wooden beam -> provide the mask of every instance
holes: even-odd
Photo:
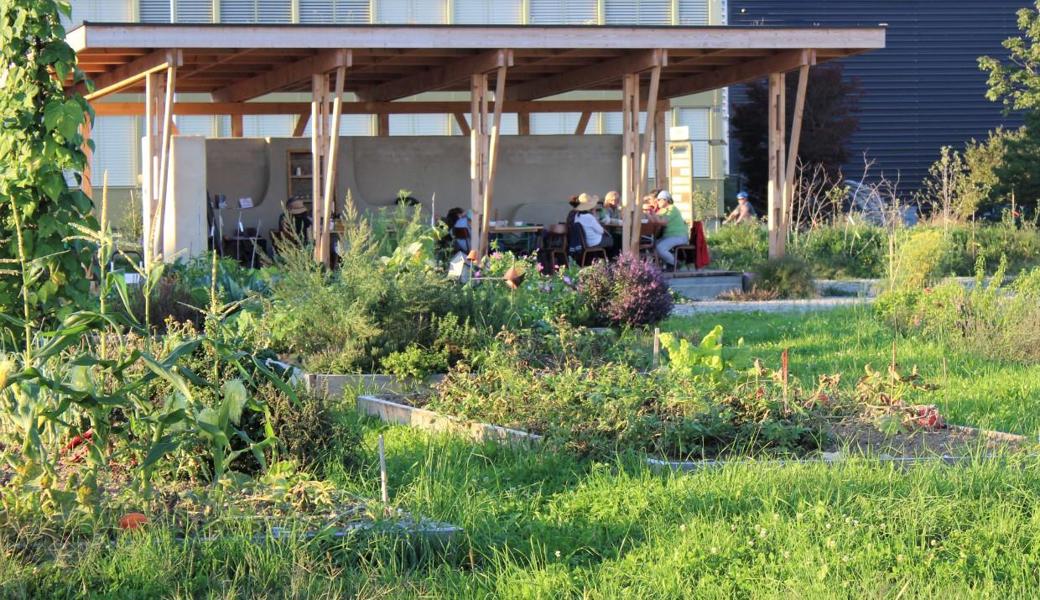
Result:
[[[243,137],[244,129],[244,119],[242,114],[230,115],[231,133],[231,137]]]
[[[390,135],[390,115],[385,113],[377,114],[377,135],[380,137],[386,137]]]
[[[92,173],[93,151],[90,146],[90,142],[92,134],[92,120],[89,114],[85,114],[83,124],[81,125],[82,143],[81,147],[85,157],[84,169],[82,170],[81,177],[80,190],[89,197],[93,199],[92,182]]]
[[[312,91],[311,112],[311,144],[312,166],[312,231],[311,235],[315,248],[314,257],[316,261],[320,261],[321,257],[317,247],[321,238],[321,227],[320,218],[323,213],[321,208],[323,160],[324,112],[327,105],[327,77],[323,74],[314,74],[311,78]]]
[[[488,171],[486,177],[483,205],[483,212],[485,216],[485,226],[482,233],[482,246],[486,252],[488,245],[488,227],[493,208],[493,196],[495,177],[497,169],[498,145],[499,147],[502,109],[504,103],[496,101],[489,140],[489,148]],[[502,66],[497,69],[495,99],[504,98],[507,71],[507,67]]]
[[[783,181],[785,171],[784,132],[786,106],[784,89],[785,77],[783,73],[774,73],[769,76],[768,97],[768,198],[768,254],[770,258],[779,258],[784,255],[786,238],[786,232],[783,227],[784,223],[784,197],[785,187]]]
[[[233,103],[177,102],[174,106],[174,115],[265,115],[278,114],[301,115],[309,113],[311,104],[304,102],[255,102]],[[465,101],[374,102],[373,103],[359,102],[343,102],[343,114],[444,114],[465,113],[469,111],[469,103]],[[622,104],[620,100],[544,100],[540,101],[506,101],[503,108],[504,113],[528,114],[533,113],[604,112],[621,112]],[[99,116],[141,116],[146,112],[142,103],[120,102],[101,102],[94,104],[95,114]]]
[[[439,90],[466,80],[475,73],[487,73],[503,67],[513,66],[513,50],[501,49],[465,57],[443,66],[425,70],[419,73],[360,90],[357,94],[360,99],[366,101],[390,101],[415,95],[425,92]]]
[[[162,72],[171,67],[180,67],[183,63],[183,52],[178,49],[156,51],[114,69],[92,79],[94,90],[89,92],[85,83],[76,84],[74,91],[82,95],[90,102],[121,90],[145,79],[149,74]]]
[[[655,159],[655,187],[659,189],[670,189],[669,180],[669,166],[667,153],[666,132],[666,121],[667,107],[659,107],[656,112],[653,125],[654,129]]]
[[[199,66],[188,73],[182,74],[179,78],[181,83],[188,79],[195,77],[214,68],[242,57],[258,50],[256,49],[245,49],[239,51],[230,53],[223,57],[206,63]]]
[[[170,66],[166,71],[166,84],[163,101],[163,108],[160,118],[162,122],[162,139],[159,157],[158,202],[156,206],[154,224],[151,241],[153,258],[160,257],[165,259],[161,252],[165,219],[165,205],[168,193],[169,162],[173,116],[172,107],[176,86],[176,75],[177,67]]]
[[[640,154],[640,190],[648,190],[649,180],[649,157],[653,135],[656,131],[654,124],[656,120],[657,98],[659,91],[661,68],[656,66],[652,71],[648,97],[647,112],[643,135],[643,143]]]
[[[327,73],[341,67],[350,67],[352,63],[352,52],[348,49],[328,50],[302,60],[275,69],[248,79],[242,80],[216,91],[211,95],[216,102],[243,102],[276,91],[305,80],[312,75]]]
[[[530,135],[531,128],[530,127],[530,112],[517,112],[518,134],[521,135]]]
[[[671,98],[713,90],[760,78],[778,72],[782,73],[798,69],[802,66],[816,64],[816,51],[812,49],[785,50],[767,58],[738,64],[730,67],[721,67],[709,72],[692,75],[688,78],[672,80],[662,84],[660,93],[662,98]]]
[[[471,115],[471,154],[470,167],[471,189],[471,206],[473,217],[470,222],[471,251],[475,251],[478,257],[483,257],[482,241],[485,217],[481,212],[483,208],[483,200],[486,169],[487,119],[488,106],[487,97],[488,77],[485,72],[471,75],[470,111]]]
[[[579,120],[574,131],[574,135],[584,135],[586,131],[591,118],[592,112],[586,111],[581,113]]]
[[[785,191],[784,224],[783,228],[785,232],[789,231],[793,218],[793,209],[795,185],[795,178],[802,125],[809,72],[810,67],[804,64],[800,69],[791,128],[784,183]]]
[[[639,163],[638,130],[639,102],[639,75],[634,73],[624,75],[622,82],[622,89],[624,110],[622,112],[622,171],[621,175],[622,187],[622,252],[638,253],[639,233],[639,220],[637,214],[640,198],[638,167]]]
[[[455,112],[453,115],[462,135],[465,136],[470,136],[470,127],[466,120],[464,113],[459,112]]]
[[[292,136],[295,137],[302,137],[310,120],[310,114],[305,113],[300,115],[297,119]]]
[[[321,260],[326,266],[330,266],[331,254],[331,222],[332,208],[335,203],[335,187],[337,175],[337,164],[340,135],[339,134],[343,91],[346,77],[346,67],[340,67],[336,69],[335,80],[335,92],[333,96],[331,122],[328,132],[328,140],[329,148],[326,158],[325,175],[322,210],[322,232],[319,246],[321,250]]]
[[[656,66],[662,67],[667,65],[667,51],[659,49],[634,52],[614,59],[610,59],[596,64],[544,78],[521,83],[513,87],[507,94],[507,100],[531,100],[596,86],[620,79],[624,74],[646,71]]]

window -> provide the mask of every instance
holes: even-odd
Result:
[[[611,112],[607,113],[601,113],[601,118],[600,133],[607,134],[621,135],[623,127],[623,120],[621,112]],[[655,170],[656,162],[655,160],[656,150],[652,144],[647,161],[648,165],[648,178],[655,178]],[[647,116],[645,112],[640,112],[639,123],[639,131],[644,133],[645,129]],[[589,132],[592,132],[592,123],[590,123]]]
[[[535,25],[563,24],[568,25],[593,25],[598,23],[597,0],[529,0],[529,23]]]
[[[175,21],[179,23],[209,23],[213,21],[213,4],[212,0],[175,0],[174,4],[175,8]]]
[[[376,0],[376,22],[384,24],[446,24],[446,12],[444,0]]]
[[[543,135],[558,134],[573,134],[577,126],[580,119],[580,113],[575,112],[573,113],[535,113],[531,115],[530,125],[531,127],[531,134]]]
[[[709,25],[709,0],[680,0],[678,4],[678,24],[689,26],[705,26]]]
[[[136,135],[136,118],[125,116],[104,116],[96,118],[91,133],[96,146],[92,163],[92,183],[95,188],[100,190],[106,169],[108,173],[108,183],[110,187],[128,187],[136,185],[137,162],[136,158],[138,146]]]
[[[167,23],[171,21],[171,0],[139,0],[139,20],[143,23]]]
[[[672,24],[671,11],[671,0],[604,0],[604,18],[606,24],[615,25],[668,25]]]
[[[243,137],[290,137],[295,126],[295,117],[290,115],[247,115],[243,117]]]
[[[711,176],[710,161],[710,123],[711,113],[709,108],[680,108],[678,112],[678,124],[688,127],[693,149],[693,171],[694,177],[706,178]]]
[[[318,24],[328,24],[332,23],[345,24],[366,24],[370,22],[371,16],[369,0],[299,0],[299,23]]]
[[[211,116],[176,116],[175,121],[179,135],[187,135],[213,137],[215,129],[215,119]]]
[[[71,19],[62,18],[63,23],[70,29],[84,21],[99,22],[130,22],[132,18],[132,4],[127,0],[73,0],[71,4],[72,14]]]
[[[460,24],[522,24],[522,4],[520,0],[453,0],[453,23]]]
[[[450,116],[439,114],[391,114],[390,119],[390,135],[413,136],[438,136],[449,135],[451,131],[448,120]]]
[[[224,23],[290,23],[292,19],[292,0],[220,0],[220,21]]]

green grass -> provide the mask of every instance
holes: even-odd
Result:
[[[653,473],[632,456],[607,464],[580,462],[566,455],[470,443],[457,438],[367,422],[365,446],[372,452],[377,434],[385,433],[392,500],[406,511],[464,526],[466,532],[444,550],[390,539],[251,542],[232,525],[225,540],[184,544],[157,530],[137,534],[97,533],[92,539],[58,542],[58,553],[43,553],[38,542],[25,549],[19,540],[39,538],[33,531],[0,537],[0,598],[40,597],[309,598],[834,598],[1035,597],[1040,577],[1040,459],[987,460],[954,467],[930,464],[904,470],[866,458],[837,466],[744,464],[689,474]],[[670,320],[665,329],[704,332],[719,321],[733,337],[743,336],[755,355],[776,362],[783,347],[792,348],[792,368],[801,376],[844,370],[848,378],[867,361],[882,367],[890,358],[892,338],[862,310],[808,315],[714,315]],[[935,345],[899,340],[900,362],[919,365],[927,377],[943,386],[933,394],[956,421],[1034,433],[1040,376],[1036,366],[1000,365]],[[378,477],[373,464],[363,473],[333,473],[337,485],[369,498],[378,496]]]
[[[716,323],[724,326],[726,343],[734,343],[742,337],[754,356],[773,366],[779,366],[782,349],[788,348],[792,373],[805,379],[824,374],[841,373],[846,384],[853,385],[867,363],[880,370],[888,367],[895,341],[897,361],[901,369],[907,370],[916,365],[926,382],[936,385],[939,389],[918,395],[917,401],[937,404],[950,422],[1033,435],[1040,433],[1040,365],[1000,362],[973,355],[958,347],[956,341],[932,342],[899,336],[873,318],[869,306],[805,314],[718,314],[673,318],[663,324],[662,331],[677,331],[689,334],[706,334]]]

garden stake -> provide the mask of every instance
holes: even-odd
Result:
[[[659,340],[660,329],[655,327],[654,332],[653,344],[653,348],[652,367],[657,368],[659,364],[660,338]]]
[[[380,468],[381,490],[381,499],[384,506],[384,511],[390,510],[389,509],[387,474],[384,444],[384,439],[381,433],[378,438],[378,449]]]
[[[785,348],[782,352],[781,359],[781,373],[783,388],[783,398],[785,409],[786,411],[788,404],[788,390],[789,368],[789,349]]]

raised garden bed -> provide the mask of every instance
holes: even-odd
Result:
[[[925,462],[941,462],[945,464],[956,464],[987,457],[1005,451],[1020,451],[1030,443],[1025,436],[954,425],[932,430],[924,429],[887,435],[866,422],[845,421],[832,426],[832,440],[827,446],[805,457],[797,458],[770,458],[761,460],[746,458],[693,460],[689,461],[647,458],[645,462],[653,468],[691,471],[737,463],[788,465],[793,464],[834,464],[850,458],[868,456],[881,461],[909,465]],[[357,398],[358,411],[391,424],[405,425],[429,431],[459,434],[474,440],[534,445],[544,440],[541,435],[491,424],[472,422],[408,404],[409,399],[403,396],[383,397],[364,395]]]

